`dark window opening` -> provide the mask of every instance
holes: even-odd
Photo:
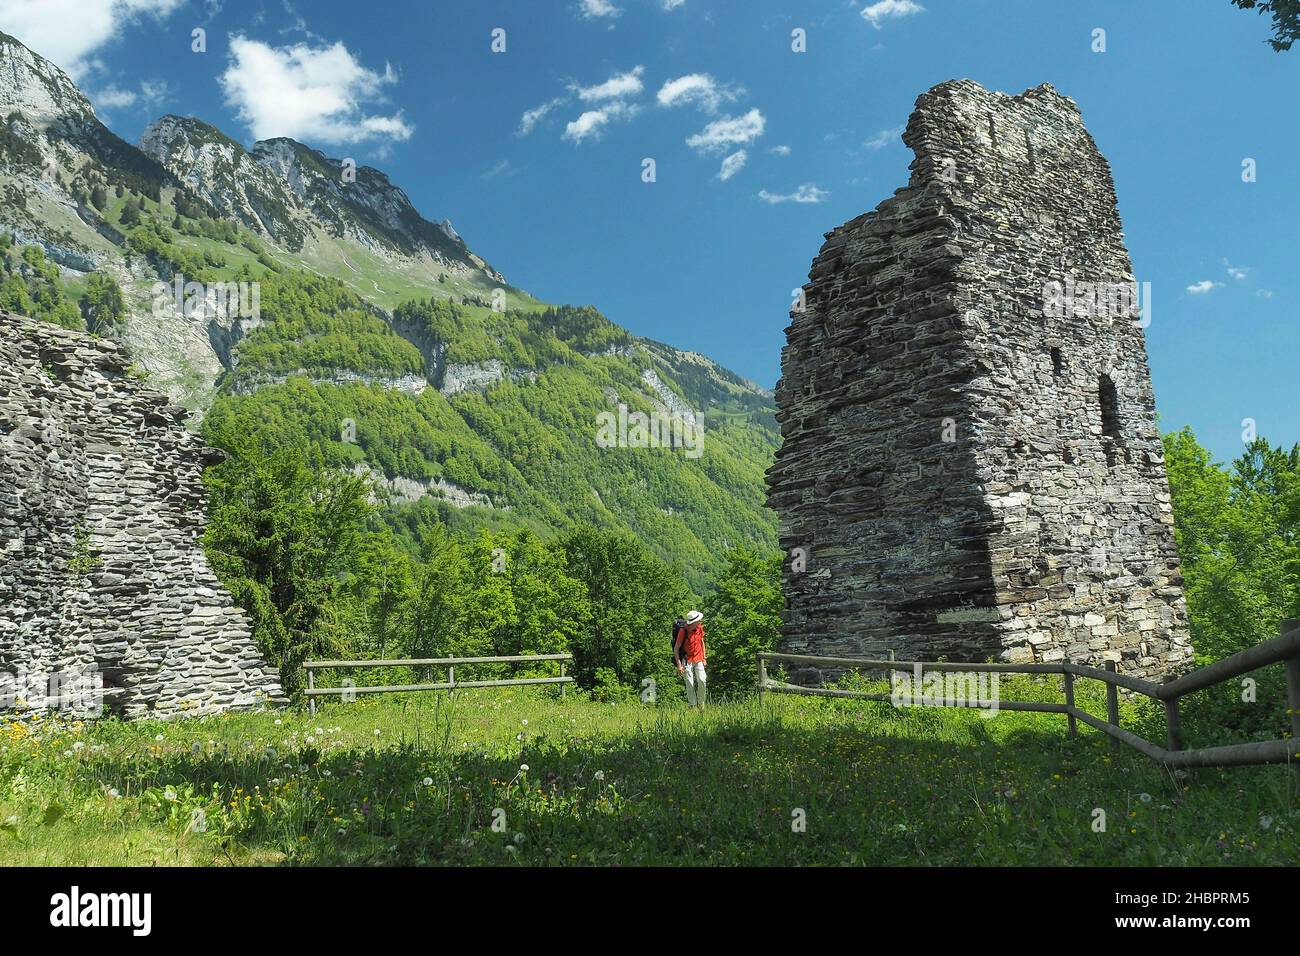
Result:
[[[1117,460],[1121,439],[1121,430],[1118,404],[1118,396],[1116,388],[1109,376],[1101,375],[1099,382],[1099,399],[1101,416],[1102,438],[1108,463],[1113,466]]]
[[[991,113],[988,118],[989,128],[989,134],[992,144],[996,146],[997,144],[997,137],[994,120],[994,118]]]
[[[1062,374],[1065,370],[1065,366],[1062,353],[1060,348],[1054,347],[1050,349],[1050,355],[1054,374],[1058,376]]]

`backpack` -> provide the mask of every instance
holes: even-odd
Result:
[[[680,651],[676,649],[676,645],[678,634],[686,628],[687,624],[684,618],[679,618],[675,620],[672,629],[672,635],[670,640],[674,661],[678,660],[685,655],[685,641],[683,640]]]

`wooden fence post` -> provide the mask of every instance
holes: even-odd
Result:
[[[1164,701],[1167,724],[1167,746],[1170,751],[1180,751],[1185,749],[1185,739],[1182,731],[1178,699],[1169,699]]]
[[[1107,699],[1108,721],[1113,727],[1119,727],[1120,722],[1118,700],[1118,689],[1116,684],[1107,681]],[[1114,674],[1117,670],[1116,661],[1105,661],[1105,669]],[[1111,749],[1117,749],[1120,745],[1120,741],[1114,737],[1110,737]]]
[[[761,650],[757,655],[758,685],[760,700],[764,699],[767,692],[767,680],[766,661]]]
[[[1075,705],[1074,692],[1074,675],[1067,670],[1063,674],[1064,697],[1066,706],[1071,709],[1067,714],[1068,734],[1071,739],[1077,738],[1077,722],[1073,710]]]
[[[566,675],[566,661],[560,661],[560,677],[563,679]],[[567,686],[565,683],[560,683],[560,695],[563,700],[565,698]]]
[[[449,696],[454,694],[454,665],[448,665],[448,684],[452,686],[448,689]]]
[[[309,691],[314,690],[314,669],[308,668],[306,672],[307,680],[307,687]],[[315,697],[309,695],[309,713],[314,716],[316,712],[316,702]]]
[[[1285,670],[1287,682],[1291,732],[1291,742],[1290,761],[1297,780],[1297,786],[1300,787],[1300,657],[1293,656],[1285,661]],[[1300,626],[1300,620],[1286,619],[1281,622],[1280,634],[1285,634]]]

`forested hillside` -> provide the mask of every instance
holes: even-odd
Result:
[[[764,506],[764,473],[778,441],[771,395],[697,354],[635,337],[590,307],[553,306],[537,301],[474,253],[448,222],[425,219],[383,172],[366,166],[345,171],[345,163],[287,138],[248,147],[194,117],[164,116],[149,127],[137,147],[120,140],[98,120],[90,103],[63,70],[0,33],[0,108],[6,117],[0,137],[0,187],[6,196],[0,231],[12,239],[3,255],[2,306],[119,339],[146,380],[192,411],[206,438],[241,462],[292,450],[317,469],[341,469],[366,479],[379,514],[409,556],[421,553],[429,528],[528,530],[549,541],[583,525],[629,535],[699,588],[715,577],[730,546],[774,547],[776,519]],[[698,458],[665,448],[599,447],[598,415],[619,410],[672,413],[703,422],[704,442]],[[213,301],[211,289],[234,281],[257,295],[253,303]]]

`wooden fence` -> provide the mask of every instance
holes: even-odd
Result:
[[[575,682],[566,672],[567,665],[574,659],[570,653],[557,654],[421,659],[403,659],[308,661],[303,664],[307,679],[306,695],[311,713],[315,713],[316,697],[334,696],[349,697],[362,694],[454,690],[467,688],[559,684],[562,697],[568,684]],[[445,667],[447,671],[447,682],[413,684],[334,687],[315,687],[315,671],[331,669],[373,668],[379,667]],[[559,677],[551,677],[456,681],[455,667],[468,665],[502,663],[518,664],[559,661]]]
[[[1105,669],[1068,663],[1042,664],[936,663],[807,656],[762,652],[758,653],[758,688],[761,693],[772,692],[889,701],[892,694],[800,686],[768,678],[767,663],[788,663],[835,669],[935,671],[974,673],[1062,674],[1064,703],[997,701],[998,710],[1066,714],[1070,737],[1077,737],[1077,720],[1108,734],[1115,746],[1122,742],[1170,768],[1218,767],[1291,763],[1300,775],[1300,620],[1283,620],[1280,636],[1162,684],[1116,673],[1114,662],[1108,662]],[[1179,700],[1190,694],[1279,662],[1285,663],[1291,738],[1204,748],[1187,749],[1180,721]],[[1117,694],[1120,687],[1164,703],[1168,746],[1161,747],[1121,727]],[[1074,683],[1076,678],[1096,679],[1106,683],[1108,716],[1104,721],[1075,706]],[[984,706],[978,701],[946,699],[935,706]]]

